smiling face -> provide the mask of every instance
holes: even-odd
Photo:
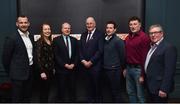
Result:
[[[115,33],[116,31],[115,27],[114,29],[114,24],[107,24],[106,29],[106,34],[110,36],[111,35]]]
[[[93,17],[88,17],[86,21],[86,27],[89,32],[93,31],[96,26],[96,23]]]
[[[136,33],[140,31],[141,27],[141,23],[137,20],[133,20],[129,22],[129,28],[132,33]]]
[[[71,25],[68,23],[63,23],[62,26],[62,30],[61,28],[62,34],[67,35],[69,35],[71,32]]]
[[[27,32],[30,25],[30,24],[27,17],[18,17],[17,22],[16,20],[16,25],[21,32],[26,33]]]
[[[48,37],[51,36],[51,30],[50,25],[46,24],[43,24],[42,29],[42,35],[43,33],[44,37]]]
[[[155,43],[159,41],[160,39],[161,41],[161,39],[164,35],[162,29],[159,27],[153,27],[149,29],[149,33],[150,41],[151,39],[152,43]]]

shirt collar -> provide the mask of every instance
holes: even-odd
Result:
[[[130,34],[129,32],[130,36],[136,36],[140,35],[140,34],[142,30],[137,31],[139,32],[134,33],[130,32]]]
[[[111,35],[107,35],[105,36],[105,40],[107,40],[107,41],[112,39],[116,34],[114,33]]]
[[[155,45],[157,46],[161,43],[164,38],[163,36],[160,40],[153,44],[151,42],[151,47]]]
[[[91,35],[94,34],[94,33],[96,29],[95,27],[91,32]]]
[[[22,36],[29,36],[29,32],[28,31],[25,33],[24,33],[18,29],[19,34]]]
[[[66,39],[66,37],[69,37],[69,35],[66,35],[62,34],[63,38]]]

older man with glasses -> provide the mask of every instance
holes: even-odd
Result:
[[[150,102],[162,102],[160,103],[166,102],[168,101],[168,97],[169,93],[173,91],[174,87],[174,76],[176,67],[177,55],[177,51],[175,47],[171,44],[165,41],[164,37],[164,33],[162,28],[161,25],[157,24],[150,26],[149,31],[149,35],[151,42],[151,47],[147,55],[145,63],[145,69],[147,85],[148,90],[150,98],[151,98]]]

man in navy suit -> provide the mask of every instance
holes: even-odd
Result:
[[[54,39],[53,43],[55,58],[55,68],[58,82],[59,94],[60,100],[62,100],[62,102],[75,102],[75,94],[76,96],[75,87],[75,71],[76,73],[78,63],[79,55],[78,43],[76,39],[70,36],[69,37],[71,30],[71,25],[68,23],[66,22],[62,24],[61,32],[62,30],[62,35]],[[69,96],[66,96],[67,95]]]
[[[20,16],[17,18],[16,25],[18,27],[17,32],[13,34],[10,36],[6,37],[3,50],[2,57],[2,62],[5,69],[11,80],[12,84],[12,102],[30,102],[31,91],[32,85],[32,73],[33,67],[32,69],[33,63],[33,38],[28,31],[30,24],[28,20],[28,17],[24,16]]]
[[[102,55],[102,51],[103,47],[100,40],[103,40],[100,38],[104,38],[101,36],[103,36],[101,32],[97,30],[96,25],[95,19],[92,17],[88,17],[86,20],[86,26],[87,30],[83,33],[82,34],[80,41],[80,54],[81,68],[84,72],[84,77],[86,81],[85,82],[85,86],[87,93],[87,97],[86,95],[87,101],[88,102],[99,102],[96,100],[98,100],[100,96],[99,87],[99,76],[102,65],[101,66]]]
[[[151,41],[151,47],[148,53],[146,58],[145,65],[146,79],[147,85],[151,100],[149,101],[156,102],[167,102],[169,93],[173,91],[174,87],[174,76],[176,67],[177,55],[177,51],[175,47],[169,43],[165,41],[164,37],[164,33],[162,27],[158,24],[150,26],[149,30],[149,34]]]

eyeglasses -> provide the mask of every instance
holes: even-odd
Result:
[[[163,32],[161,31],[157,31],[153,32],[149,32],[149,35],[157,34]]]

